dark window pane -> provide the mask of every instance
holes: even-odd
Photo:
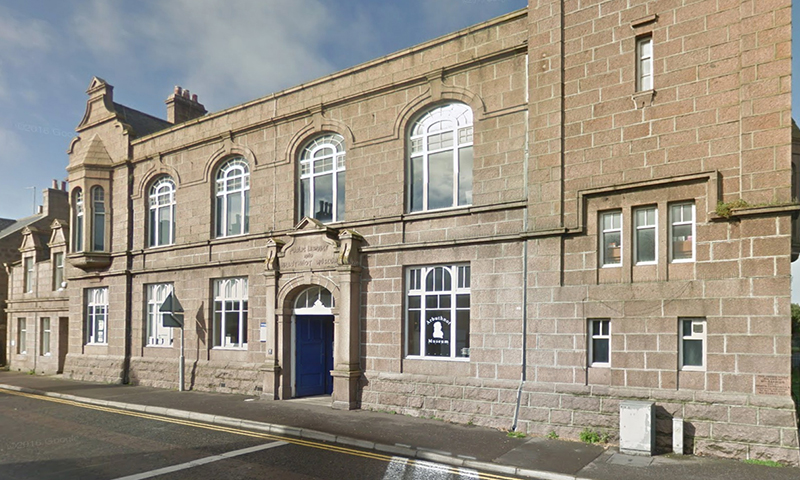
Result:
[[[609,339],[593,339],[592,363],[609,363]]]
[[[458,205],[468,205],[472,204],[473,164],[473,153],[471,145],[470,147],[461,148],[459,151],[459,172],[458,195]]]
[[[314,218],[323,222],[330,222],[333,218],[333,193],[332,174],[319,176],[314,179],[314,198],[315,202],[314,209]]]
[[[470,314],[469,310],[461,310],[456,313],[457,324],[456,322],[456,351],[455,353],[457,357],[469,357],[469,349],[470,345],[469,340],[470,318]]]
[[[413,295],[415,296],[409,296],[408,299],[408,304],[409,308],[415,309],[419,309],[421,305],[421,300],[419,296]]]
[[[453,207],[453,151],[447,151],[429,155],[429,174],[428,197],[428,209],[434,209]]]
[[[703,367],[702,340],[694,340],[684,339],[683,344],[683,366],[694,366]]]
[[[336,217],[337,221],[343,221],[345,218],[345,172],[339,172],[337,175],[337,188],[336,211]]]
[[[411,182],[409,200],[409,211],[420,211],[424,209],[423,200],[423,193],[424,189],[423,176],[423,161],[422,157],[416,157],[411,159],[409,177]]]
[[[641,230],[637,230],[637,262],[651,262],[655,261],[655,229],[643,229]]]
[[[420,337],[420,311],[408,311],[408,338],[407,342],[408,350],[408,355],[420,355],[420,345],[419,341]]]
[[[299,216],[298,220],[304,217],[311,217],[309,206],[310,198],[310,179],[303,179],[300,183],[299,190]]]

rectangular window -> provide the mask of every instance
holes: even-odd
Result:
[[[610,319],[593,319],[589,321],[589,365],[595,367],[608,367],[610,364]]]
[[[248,290],[248,278],[229,278],[215,280],[213,285],[214,305],[213,347],[246,349],[247,344]]]
[[[23,261],[24,265],[24,293],[30,293],[33,291],[34,277],[34,257],[25,257]]]
[[[647,91],[653,89],[653,64],[652,35],[646,35],[637,38],[636,43],[636,91]]]
[[[27,354],[27,323],[25,318],[18,318],[17,341],[17,354]]]
[[[621,254],[622,246],[621,242],[622,236],[622,213],[618,212],[609,212],[601,214],[600,218],[601,232],[601,253],[600,258],[602,266],[617,266],[621,265]]]
[[[107,344],[108,303],[108,287],[86,289],[86,344]]]
[[[653,207],[635,209],[634,214],[635,223],[634,227],[635,231],[634,241],[635,263],[640,264],[656,263],[657,239],[657,209]]]
[[[679,320],[680,335],[681,339],[680,346],[680,365],[682,370],[705,370],[706,344],[706,321],[702,318],[683,318]]]
[[[690,261],[694,261],[694,253],[695,247],[694,236],[695,224],[694,220],[695,210],[695,205],[691,203],[677,204],[670,206],[670,225],[671,233],[670,238],[671,247],[670,249],[672,262]]]
[[[147,308],[147,322],[146,326],[147,334],[147,345],[169,347],[173,345],[173,339],[172,328],[163,326],[163,314],[159,310],[167,296],[173,291],[173,285],[168,283],[162,284],[152,284],[146,286]]]
[[[59,252],[54,254],[52,262],[53,266],[53,290],[60,290],[65,286],[64,281],[64,253]]]
[[[50,356],[51,352],[51,327],[50,318],[46,317],[40,318],[40,355],[45,356]]]
[[[446,266],[416,267],[407,269],[406,306],[406,355],[411,357],[457,359],[467,359],[469,355],[470,291],[470,265],[447,265]]]

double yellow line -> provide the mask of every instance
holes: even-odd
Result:
[[[280,441],[292,444],[354,456],[387,462],[391,462],[395,457],[383,454],[349,448],[336,445],[240,429],[157,415],[85,403],[59,398],[21,392],[0,388],[0,392],[12,395],[93,410],[192,427],[261,439]],[[459,467],[412,459],[408,459],[407,464],[419,467],[457,475],[462,473]],[[517,477],[508,477],[495,474],[478,472],[478,478],[489,480],[518,480]]]

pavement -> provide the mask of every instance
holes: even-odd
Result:
[[[426,419],[368,410],[340,411],[325,405],[329,398],[317,398],[274,401],[252,396],[160,389],[141,386],[80,382],[53,376],[30,375],[16,372],[0,371],[0,389],[19,391],[80,402],[240,428],[250,429],[361,448],[387,454],[415,458],[499,474],[547,480],[673,480],[677,479],[742,480],[764,479],[777,480],[800,480],[800,468],[786,467],[780,468],[746,464],[740,461],[680,455],[633,456],[622,454],[612,446],[595,445],[537,437],[515,438],[495,429],[453,424],[433,419]]]

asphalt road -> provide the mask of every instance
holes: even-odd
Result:
[[[497,480],[515,478],[388,455],[335,445],[189,421],[24,394],[0,392],[0,480],[141,479],[149,478],[202,480],[209,479],[371,479],[435,480],[478,479]]]

